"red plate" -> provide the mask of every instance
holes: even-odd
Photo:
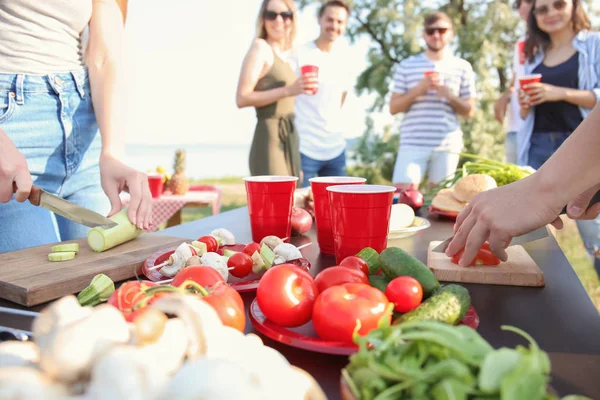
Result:
[[[431,206],[428,209],[429,213],[433,214],[446,218],[456,220],[457,217],[459,213],[453,212],[448,212],[440,210],[437,209]]]
[[[325,340],[318,337],[311,322],[295,328],[287,328],[276,324],[266,318],[260,309],[255,298],[251,304],[249,316],[252,324],[258,332],[275,341],[294,347],[321,353],[339,355],[349,355],[353,354],[358,350],[358,346],[342,342],[334,342]],[[466,315],[459,325],[467,325],[475,330],[479,325],[479,318],[474,308],[471,306]]]
[[[160,274],[159,270],[155,270],[149,271],[148,269],[167,260],[171,254],[175,251],[175,247],[155,252],[152,256],[145,260],[140,269],[135,275],[140,279],[146,279],[155,282],[170,279]],[[228,284],[233,288],[239,292],[249,292],[257,289],[261,277],[253,273],[251,273],[243,278],[239,278],[235,277],[230,274],[228,280]],[[233,245],[225,245],[220,247],[217,252],[223,256],[223,250],[226,249],[239,252],[243,251],[246,246],[245,244],[237,244]],[[308,271],[311,265],[309,261],[303,258],[292,262]]]

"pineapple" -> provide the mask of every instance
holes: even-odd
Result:
[[[182,195],[187,193],[189,188],[188,180],[185,174],[185,151],[181,149],[177,149],[175,154],[175,158],[174,167],[175,172],[173,176],[168,180],[168,189],[175,195]]]

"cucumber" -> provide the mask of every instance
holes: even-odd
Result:
[[[386,288],[389,282],[389,279],[382,274],[383,275],[376,276],[378,275],[370,275],[368,278],[371,286],[376,288],[380,290],[385,293]]]
[[[423,297],[427,300],[440,286],[439,282],[431,270],[418,260],[399,248],[395,247],[391,247],[382,251],[379,257],[379,261],[381,268],[390,280],[400,276],[410,276],[416,279],[421,284],[423,291]]]
[[[53,253],[62,252],[73,252],[77,253],[79,250],[79,244],[77,243],[67,243],[69,244],[64,244],[56,245],[52,247],[52,251]]]
[[[447,324],[454,325],[461,321],[469,310],[471,303],[470,295],[467,289],[459,285],[451,284],[442,287],[432,296],[421,304],[416,308],[402,315],[394,321],[395,324],[410,321],[419,321],[430,320],[447,323]]]
[[[379,260],[379,253],[373,248],[368,247],[361,250],[356,256],[364,260],[368,265],[369,270],[369,274],[375,275],[380,269]]]
[[[48,260],[53,262],[57,262],[71,260],[75,258],[76,253],[73,251],[69,252],[55,252],[48,254]]]
[[[223,256],[228,258],[239,252],[237,252],[232,250],[226,249],[224,249],[223,252]]]
[[[130,222],[126,209],[122,209],[121,211],[109,218],[118,224],[118,225],[112,228],[106,229],[100,227],[92,228],[88,233],[87,237],[90,248],[94,251],[99,252],[103,252],[128,241],[132,240],[144,231],[137,228],[134,224]]]
[[[267,269],[271,268],[273,264],[276,257],[276,256],[269,246],[267,244],[263,243],[260,251],[260,255],[264,262],[266,270]]]

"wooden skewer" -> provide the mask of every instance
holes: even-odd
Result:
[[[152,271],[157,270],[163,267],[171,264],[170,257],[169,259],[165,261],[162,263],[156,265],[152,267],[148,268],[148,271]]]
[[[309,246],[313,243],[312,242],[308,242],[310,243],[307,243],[297,247],[298,249],[299,250],[300,250]]]
[[[168,284],[172,282],[175,279],[173,278],[170,279],[158,281],[155,281],[156,284],[160,285],[164,284]]]

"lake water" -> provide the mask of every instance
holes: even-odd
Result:
[[[172,173],[175,154],[176,149],[183,148],[186,152],[186,176],[193,179],[216,178],[231,176],[244,176],[249,175],[248,158],[251,144],[243,145],[216,145],[212,144],[202,145],[162,145],[128,144],[125,150],[125,162],[130,166],[141,171],[155,170],[159,165],[164,167],[168,173]],[[347,141],[349,146],[355,141],[351,139]]]

